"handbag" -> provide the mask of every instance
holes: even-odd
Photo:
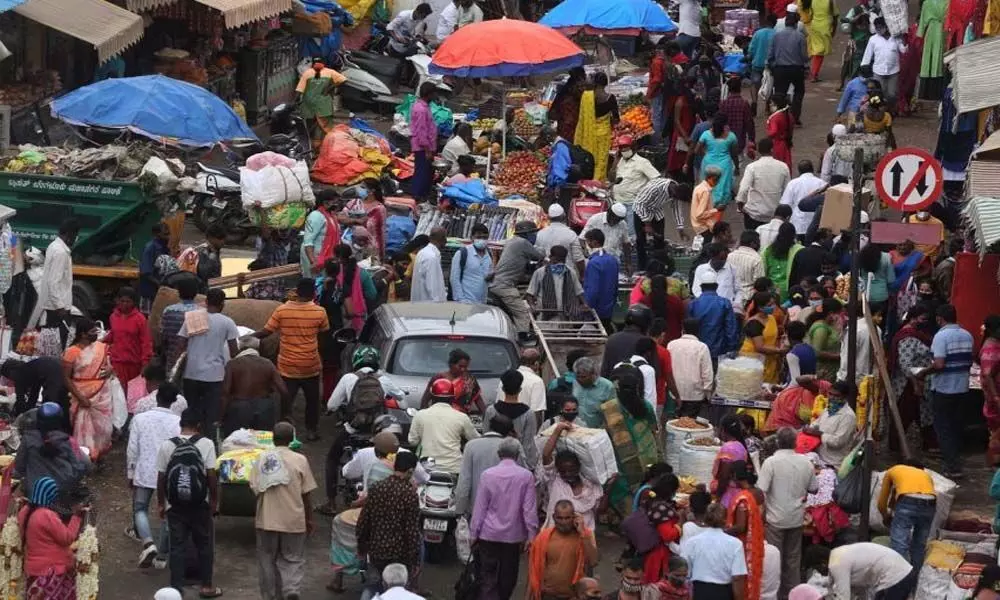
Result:
[[[774,81],[773,80],[773,76],[770,69],[765,68],[762,75],[762,79],[758,94],[758,102],[766,104],[772,93]]]
[[[464,567],[463,571],[454,587],[455,591],[455,600],[477,600],[479,593],[479,584],[477,570],[477,566],[475,560],[475,552],[471,552],[469,558]]]

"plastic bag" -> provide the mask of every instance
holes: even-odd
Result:
[[[862,491],[863,479],[865,476],[864,469],[857,468],[850,471],[845,478],[838,481],[834,490],[834,500],[847,514],[859,514],[862,508]]]
[[[253,207],[270,208],[277,205],[301,202],[310,205],[314,205],[315,197],[311,186],[309,169],[305,161],[297,161],[292,168],[273,166],[267,166],[256,171],[247,167],[240,167],[240,182],[242,203],[245,208]]]
[[[766,104],[772,92],[774,81],[770,69],[764,69],[758,95],[758,103]]]
[[[456,548],[458,559],[462,562],[468,562],[471,556],[471,534],[469,524],[464,516],[458,519],[455,532]]]
[[[548,116],[548,109],[543,105],[537,102],[530,102],[525,104],[523,108],[526,115],[533,125],[541,126],[546,124]]]

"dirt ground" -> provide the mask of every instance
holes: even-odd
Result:
[[[140,545],[122,535],[131,518],[131,502],[124,475],[124,443],[116,445],[105,471],[92,477],[90,482],[97,498],[95,511],[102,543],[101,573],[102,577],[102,598],[149,599],[158,588],[168,585],[168,571],[138,569],[135,564]],[[229,598],[258,598],[253,524],[249,518],[219,517],[216,522],[215,583],[223,588]],[[836,40],[837,50],[828,59],[823,69],[824,82],[808,84],[802,120],[804,124],[796,133],[795,159],[811,158],[818,169],[825,146],[825,136],[832,124],[839,95],[836,91],[843,35],[839,32]],[[302,598],[310,600],[334,598],[325,588],[329,575],[330,519],[317,515],[317,532],[309,539],[307,568]],[[977,441],[967,457],[969,476],[963,483],[957,506],[988,515],[993,511],[987,493],[991,474],[986,468],[981,443]],[[933,150],[938,127],[936,106],[928,105],[915,116],[898,120],[894,129],[900,146],[917,146]],[[428,566],[421,577],[421,587],[433,598],[450,597],[461,568],[457,563],[443,566]],[[621,550],[621,540],[603,533],[598,535],[602,559],[597,571],[609,592],[617,579],[611,563]],[[322,490],[322,468],[333,420],[324,416],[320,429],[327,432],[325,440],[305,446],[304,452],[309,458]],[[348,592],[342,597],[357,598],[359,588],[357,579],[348,581]],[[742,230],[742,220],[733,210],[729,217],[738,232]],[[758,137],[764,132],[763,120],[757,118]],[[187,598],[196,597],[196,588],[187,588]],[[840,1],[841,13],[850,7],[845,1]],[[248,254],[245,250],[234,250],[234,254],[242,256]],[[880,463],[892,462],[886,457],[880,457]],[[313,502],[323,500],[318,492]],[[523,565],[520,586],[524,584]]]

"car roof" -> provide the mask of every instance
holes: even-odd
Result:
[[[512,322],[505,312],[496,307],[483,304],[472,304],[452,302],[400,302],[384,304],[377,309],[375,314],[386,325],[393,336],[401,334],[413,335],[430,334],[440,334],[469,335],[516,340],[516,335]]]

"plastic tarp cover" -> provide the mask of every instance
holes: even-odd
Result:
[[[443,188],[442,195],[458,207],[465,209],[474,204],[494,205],[498,204],[497,199],[493,197],[481,179],[471,179],[461,182],[453,183]]]
[[[317,181],[333,185],[351,185],[369,177],[379,178],[384,168],[393,163],[389,143],[384,139],[341,124],[336,126],[323,140],[319,155],[312,168],[312,178]]]

